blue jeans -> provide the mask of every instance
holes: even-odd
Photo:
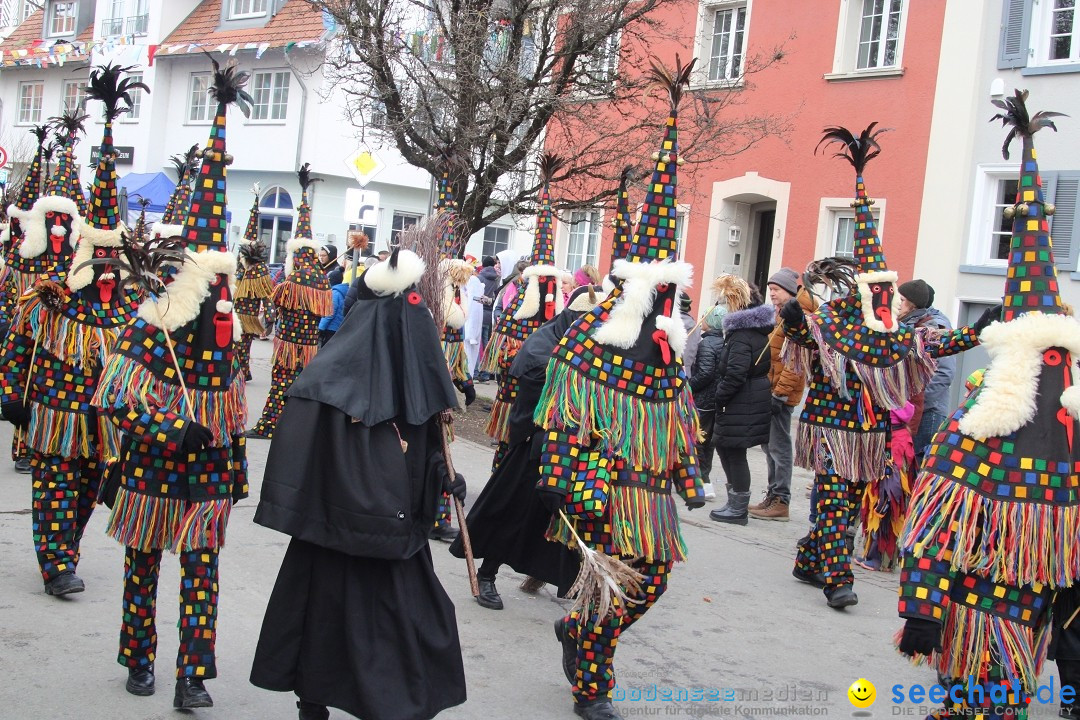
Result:
[[[948,417],[946,414],[935,410],[924,411],[921,420],[913,441],[914,450],[919,461],[924,456],[935,434]]]

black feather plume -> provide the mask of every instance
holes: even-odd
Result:
[[[186,258],[184,241],[179,237],[139,239],[126,231],[121,234],[121,258],[93,258],[79,265],[73,272],[77,272],[84,267],[98,265],[109,265],[122,271],[122,278],[118,286],[119,293],[131,287],[142,296],[153,296],[158,297],[163,294],[166,288],[164,280],[171,268],[178,268],[183,264]]]
[[[120,115],[131,110],[133,104],[132,91],[139,89],[149,93],[150,89],[145,83],[133,81],[130,77],[122,77],[136,66],[119,66],[109,63],[104,66],[95,68],[91,71],[89,83],[87,90],[87,99],[102,101],[105,107],[105,119],[110,122]]]
[[[824,284],[831,287],[836,294],[841,295],[851,294],[857,287],[856,275],[860,272],[858,264],[854,260],[841,257],[829,257],[820,260],[816,260],[809,263],[803,275],[803,286],[812,292],[812,286]]]
[[[64,145],[73,143],[79,135],[85,134],[85,121],[89,119],[89,115],[82,113],[81,108],[64,111],[61,115],[49,118],[48,125],[55,133],[59,141]]]
[[[550,183],[556,173],[566,165],[566,159],[554,153],[543,153],[538,162],[541,179],[545,185]]]
[[[674,73],[655,59],[650,59],[651,67],[646,73],[647,78],[662,89],[668,94],[671,109],[675,110],[679,105],[684,87],[689,85],[691,74],[698,58],[692,58],[685,67],[677,53]]]
[[[1030,116],[1026,105],[1028,91],[1015,89],[1013,97],[1002,100],[995,99],[990,102],[1005,112],[994,114],[990,122],[1000,119],[1003,127],[1011,127],[1002,148],[1003,157],[1007,160],[1010,156],[1009,147],[1016,136],[1029,137],[1042,128],[1047,127],[1057,132],[1056,124],[1049,118],[1058,117],[1069,117],[1063,113],[1048,111],[1041,111]]]
[[[852,164],[858,174],[861,175],[866,164],[880,154],[880,147],[877,141],[879,135],[890,130],[886,128],[874,130],[878,123],[874,121],[857,137],[849,130],[841,126],[829,127],[825,128],[823,136],[815,149],[815,155],[822,146],[837,143],[844,146],[842,152],[835,153],[833,157],[842,157]]]
[[[311,178],[310,163],[305,163],[298,169],[298,178],[302,191],[306,191],[311,184],[322,181],[322,178]]]
[[[48,124],[43,125],[37,125],[32,127],[30,131],[37,139],[39,148],[43,147],[47,139],[50,128]]]
[[[250,265],[258,264],[267,262],[269,256],[267,246],[263,243],[259,241],[240,243],[239,253],[244,260]]]
[[[209,90],[211,96],[223,105],[236,104],[246,118],[250,116],[251,107],[254,101],[251,95],[243,89],[250,78],[250,72],[238,72],[235,65],[231,63],[223,68],[219,64],[211,55],[204,52],[211,60],[213,67],[213,82]]]

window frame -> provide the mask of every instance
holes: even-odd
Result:
[[[1031,7],[1027,40],[1029,50],[1025,67],[1066,68],[1080,66],[1080,5],[1072,7],[1073,25],[1071,33],[1071,41],[1070,58],[1060,59],[1051,59],[1049,55],[1052,45],[1050,34],[1053,25],[1052,20],[1055,9],[1053,6],[1057,0],[1045,0]]]
[[[1008,264],[1007,258],[1001,259],[994,257],[995,252],[991,242],[993,230],[996,225],[995,220],[1001,217],[992,210],[996,206],[1000,181],[1015,180],[1020,176],[1020,163],[1003,163],[982,163],[977,166],[966,256],[966,264],[979,267],[1006,268]]]
[[[904,72],[904,53],[912,0],[901,0],[894,64],[885,66],[858,68],[859,54],[862,32],[863,11],[867,2],[872,2],[876,0],[841,0],[837,21],[836,42],[832,71],[823,77],[828,81],[838,81],[874,77],[902,76]],[[882,0],[889,3],[893,0]]]
[[[229,11],[229,19],[232,20],[256,18],[263,17],[267,15],[269,11],[269,4],[268,0],[230,0],[228,5]],[[242,4],[254,7],[257,3],[262,5],[262,10],[249,10],[237,12],[237,7]]]
[[[424,218],[424,214],[410,211],[398,210],[394,210],[392,214],[389,241],[389,247],[392,248],[400,244],[400,235],[411,227],[423,222]],[[412,219],[414,223],[410,224],[402,223],[402,227],[397,227],[399,218],[403,219]]]
[[[287,68],[270,68],[252,72],[250,87],[253,100],[251,116],[247,122],[263,124],[278,124],[287,122],[289,106],[289,96],[291,73]],[[263,91],[258,86],[259,76],[270,76],[270,84],[266,91],[267,95],[265,104],[259,102],[259,93]],[[278,84],[278,79],[284,77],[284,97],[282,102],[275,99],[282,86]],[[280,107],[282,112],[281,117],[273,117],[274,111]],[[265,108],[267,117],[258,117],[260,108]]]
[[[712,15],[709,34],[708,75],[708,83],[738,83],[744,76],[746,53],[746,40],[748,33],[748,21],[749,9],[746,4],[736,3],[732,3],[724,5],[715,5],[710,8]],[[717,21],[720,13],[730,13],[731,21],[737,26],[740,9],[742,12],[742,29],[736,27],[727,31],[729,50],[722,58],[716,54],[716,45],[720,38],[717,32]],[[723,59],[725,72],[724,76],[714,77],[713,68],[714,61]],[[733,75],[727,72],[732,69],[734,54],[735,38],[739,38],[738,66]]]
[[[31,80],[20,82],[18,86],[18,102],[16,115],[17,119],[16,126],[23,126],[40,124],[43,110],[44,90],[44,80]],[[24,99],[24,88],[34,85],[37,89],[36,108],[32,107],[35,99],[31,98],[31,106],[29,109],[29,117],[24,119]]]
[[[593,52],[597,53],[581,57],[581,74],[579,89],[582,94],[592,97],[599,96],[611,93],[617,80],[622,48],[622,30],[606,37],[603,44]],[[602,75],[606,75],[606,79],[591,79]]]
[[[753,11],[753,0],[703,0],[699,5],[695,38],[695,57],[708,58],[706,62],[700,63],[691,76],[692,88],[731,88],[742,87],[745,83],[745,73]],[[712,49],[716,13],[724,10],[745,8],[740,70],[738,77],[734,79],[711,79]]]
[[[88,80],[66,80],[62,82],[61,93],[60,114],[74,110],[81,106],[85,108],[87,97]],[[76,95],[77,100],[76,107],[70,107],[68,103],[69,97],[69,87],[81,87],[81,89]]]
[[[204,125],[213,123],[213,110],[211,110],[211,99],[208,91],[212,80],[210,72],[193,72],[189,74],[187,112],[184,125]],[[196,82],[205,83],[205,90],[201,93],[203,112],[204,117],[196,118],[191,117],[195,109],[196,89]]]
[[[48,14],[46,26],[48,31],[47,37],[52,38],[72,36],[76,34],[78,22],[78,0],[51,0],[47,6]],[[55,28],[58,15],[57,11],[60,6],[65,6],[70,9],[70,15],[64,19],[70,20],[70,30],[58,31]]]
[[[121,122],[130,123],[136,123],[140,120],[141,112],[141,106],[144,94],[143,90],[138,88],[131,91],[132,101],[132,107],[131,111],[123,114],[119,118]],[[127,77],[133,82],[144,82],[144,76],[143,72],[139,71],[130,73]]]
[[[898,51],[900,42],[900,19],[903,14],[903,0],[862,0],[862,8],[859,14],[859,36],[856,42],[855,71],[876,70],[883,70],[897,67],[897,63],[883,64],[884,57],[887,52],[889,26],[893,15],[897,14],[897,35],[894,40]],[[866,31],[867,5],[882,2],[880,20],[879,37],[866,40],[863,33]],[[874,64],[861,67],[863,46],[876,43],[878,47]],[[878,17],[877,8],[873,7],[871,17]],[[899,10],[893,10],[894,3],[899,3]],[[897,56],[896,49],[893,56]]]
[[[563,268],[569,271],[574,271],[585,265],[598,266],[600,247],[600,241],[603,235],[604,208],[582,208],[568,211],[567,218],[564,222],[565,228],[565,239],[563,257]],[[577,238],[581,238],[582,246],[579,252],[572,252],[572,246]],[[579,232],[580,228],[584,228],[584,232]],[[576,216],[583,216],[579,219],[575,219]]]
[[[853,197],[822,197],[819,201],[819,215],[814,257],[829,257],[835,255],[839,219],[843,217],[855,218],[855,210],[851,205],[853,201]],[[887,207],[888,203],[887,198],[874,197],[875,202],[871,210],[877,224],[878,233],[880,238],[886,239],[885,224]]]
[[[484,234],[482,239],[481,248],[481,257],[492,256],[496,256],[498,252],[509,249],[512,238],[512,228],[508,226],[496,225],[488,225],[483,230]],[[497,233],[503,231],[506,233],[506,240],[504,246],[491,252],[488,251],[488,245],[489,241],[488,234],[489,229]],[[497,247],[499,243],[497,239],[491,241],[493,246]]]

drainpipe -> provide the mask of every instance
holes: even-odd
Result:
[[[290,67],[294,70],[293,74],[302,91],[297,143],[296,154],[293,168],[294,172],[301,164],[303,135],[306,121],[306,111],[308,96],[308,89],[301,77],[299,72],[290,62]]]

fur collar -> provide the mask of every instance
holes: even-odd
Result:
[[[377,295],[383,296],[399,294],[417,282],[423,274],[426,268],[424,261],[412,251],[402,249],[398,251],[397,266],[392,269],[389,260],[380,262],[368,269],[361,275],[367,288]]]
[[[1080,416],[1080,374],[1076,365],[1080,356],[1080,323],[1070,316],[1028,312],[1008,322],[991,323],[980,335],[980,342],[990,355],[990,363],[984,374],[984,380],[974,404],[959,422],[960,432],[977,439],[1007,436],[1031,421],[1035,417],[1039,375],[1044,361],[1042,352],[1051,347],[1063,347],[1073,356],[1072,376],[1073,384],[1058,400],[1074,418]]]
[[[723,326],[725,334],[739,329],[764,329],[771,332],[774,327],[776,321],[773,307],[768,303],[729,313],[724,317]]]
[[[211,282],[216,274],[227,274],[235,298],[235,272],[237,260],[233,253],[211,250],[196,253],[188,250],[186,260],[175,277],[160,298],[149,297],[140,304],[137,315],[153,326],[163,328],[171,332],[194,320],[199,314],[202,301],[210,295]],[[239,321],[234,312],[234,338],[240,340]],[[222,309],[218,309],[222,312],[232,311]]]
[[[688,263],[667,261],[650,263],[632,263],[624,259],[616,261],[612,274],[623,280],[621,295],[602,326],[597,329],[594,336],[596,341],[606,345],[628,349],[633,346],[641,331],[644,319],[651,310],[655,299],[657,285],[674,282],[679,290],[691,286],[693,269]],[[678,303],[674,303],[674,317],[657,317],[656,327],[667,332],[669,345],[680,356],[685,348],[687,332],[678,316]]]
[[[553,277],[560,281],[563,273],[553,266],[543,265],[535,265],[527,268],[523,271],[521,277],[526,283],[523,300],[518,310],[513,316],[515,320],[525,320],[533,317],[539,312],[541,301],[539,285],[540,278]],[[555,306],[555,314],[561,313],[564,308],[564,300],[561,289],[556,282],[553,296],[543,298],[544,302],[553,301]]]

